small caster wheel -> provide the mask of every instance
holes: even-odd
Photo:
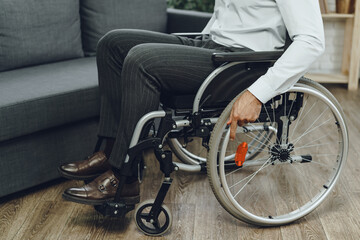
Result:
[[[135,222],[139,230],[145,234],[151,236],[159,236],[164,234],[171,228],[172,222],[172,217],[169,208],[163,204],[158,217],[151,218],[149,214],[154,202],[153,198],[145,201],[138,205],[135,211]]]

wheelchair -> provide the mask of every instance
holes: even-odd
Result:
[[[223,53],[213,54],[213,61],[220,66],[209,75],[198,90],[195,96],[169,96],[163,101],[162,110],[150,112],[139,120],[134,131],[127,155],[122,167],[122,175],[114,201],[95,206],[95,209],[104,215],[113,216],[121,216],[134,209],[136,226],[147,235],[156,236],[164,234],[171,228],[172,220],[171,213],[163,202],[172,182],[171,173],[175,171],[207,172],[211,187],[217,199],[224,209],[237,219],[259,226],[276,226],[290,223],[308,214],[323,202],[333,189],[347,158],[348,148],[348,133],[344,115],[340,105],[331,93],[321,85],[303,77],[289,90],[275,97],[262,106],[260,115],[256,122],[237,128],[235,141],[230,141],[228,121],[234,101],[255,81],[267,71],[282,54],[282,50],[277,52]],[[143,162],[140,153],[149,148],[153,149],[156,157],[160,164],[160,169],[164,174],[164,179],[156,198],[141,203],[135,209],[134,205],[127,205],[120,201],[120,193],[127,177],[136,169],[140,178]],[[183,162],[173,162],[173,153]],[[167,141],[170,150],[163,148]],[[161,119],[159,124],[154,123],[154,119]],[[198,147],[191,148],[192,143]]]

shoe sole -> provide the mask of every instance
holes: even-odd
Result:
[[[101,205],[107,202],[110,202],[114,200],[114,197],[106,199],[99,200],[87,199],[82,198],[71,195],[68,194],[64,192],[62,195],[62,196],[65,200],[70,201],[77,203],[89,205]],[[138,195],[139,196],[130,197],[126,197],[120,198],[120,201],[122,201],[127,205],[134,205],[140,202],[140,196]]]
[[[63,171],[60,167],[58,167],[58,171],[61,176],[68,179],[73,180],[81,180],[85,181],[92,180],[104,173],[105,172],[95,174],[82,176],[74,175],[68,173]]]

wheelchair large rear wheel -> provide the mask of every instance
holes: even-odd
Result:
[[[211,135],[207,166],[208,175],[213,192],[223,207],[231,214],[241,220],[254,224],[264,226],[270,226],[286,224],[301,218],[316,208],[327,196],[333,188],[346,161],[348,149],[348,135],[342,111],[338,103],[328,91],[319,85],[307,80],[303,80],[288,92],[271,100],[263,107],[262,114],[268,116],[262,120],[237,129],[235,141],[229,141],[229,128],[226,124],[234,101],[228,105],[221,115]],[[265,146],[254,159],[245,160],[244,164],[236,169],[228,170],[226,156],[235,155],[241,143],[250,141],[256,137],[256,132],[251,130],[267,122],[277,128],[277,132],[262,142]]]

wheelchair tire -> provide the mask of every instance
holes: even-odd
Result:
[[[163,235],[171,228],[172,224],[172,216],[170,211],[168,207],[164,204],[162,204],[159,215],[156,219],[148,219],[149,212],[153,206],[155,199],[149,199],[139,204],[136,209],[134,215],[136,225],[140,231],[147,235],[152,236],[159,236]]]
[[[319,84],[307,79],[301,79],[295,86],[287,92],[289,100],[288,106],[283,106],[285,121],[290,121],[286,144],[277,138],[276,134],[265,140],[266,147],[255,157],[245,161],[243,167],[227,171],[225,167],[225,156],[236,152],[237,145],[243,141],[254,137],[251,132],[240,131],[243,128],[238,128],[236,139],[230,143],[229,138],[229,131],[226,125],[233,104],[237,97],[227,106],[219,118],[210,138],[210,150],[208,154],[207,170],[211,187],[220,204],[231,214],[235,217],[249,223],[262,226],[273,226],[286,224],[296,220],[310,213],[326,198],[333,188],[347,159],[348,145],[348,134],[343,113],[339,104],[329,91]],[[291,121],[287,109],[291,112],[295,101],[290,101],[291,96],[294,100],[298,96],[302,96],[302,104],[296,116]],[[272,115],[281,114],[274,111],[277,102],[271,104],[274,113],[267,113],[270,120]],[[248,124],[255,125],[258,123]]]

